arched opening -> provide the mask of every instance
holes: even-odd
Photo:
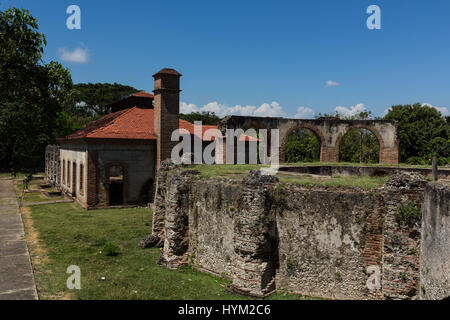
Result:
[[[340,141],[339,146],[339,162],[364,163],[379,163],[380,155],[380,142],[375,134],[367,128],[352,128],[346,132]]]
[[[317,135],[312,130],[305,128],[299,128],[291,131],[288,136],[284,145],[284,162],[287,163],[314,162],[320,161],[321,141]]]

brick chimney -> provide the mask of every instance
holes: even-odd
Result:
[[[179,80],[182,75],[173,69],[164,68],[154,75],[154,129],[157,141],[156,169],[159,169],[161,161],[171,158],[171,152],[174,146],[178,144],[176,141],[172,142],[171,137],[173,131],[179,128],[179,97],[180,89]]]

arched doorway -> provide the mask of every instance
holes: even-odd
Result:
[[[284,162],[287,163],[316,162],[320,162],[321,144],[321,139],[315,132],[308,128],[304,127],[300,127],[292,130],[289,133],[285,138],[285,141],[283,145],[284,157]]]
[[[380,147],[381,143],[376,134],[369,129],[364,127],[349,128],[346,133],[342,137],[339,142],[339,162],[362,163],[380,163]]]

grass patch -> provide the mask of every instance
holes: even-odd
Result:
[[[292,175],[280,173],[277,175],[281,183],[289,183],[294,184],[303,185],[307,187],[320,186],[342,187],[349,188],[360,188],[364,190],[371,190],[379,188],[384,185],[384,184],[388,178],[387,176],[378,177],[362,176],[341,176],[337,175],[330,177],[315,177],[307,175]]]
[[[432,166],[430,165],[414,165],[402,163],[398,164],[391,164],[369,163],[361,163],[341,162],[302,162],[298,163],[287,163],[282,165],[285,166],[342,166],[365,167],[382,167],[405,168],[432,168]]]
[[[212,177],[225,177],[238,180],[243,179],[252,170],[259,169],[270,166],[265,165],[261,165],[237,164],[233,165],[224,164],[222,165],[187,165],[182,167],[182,170],[198,170],[202,176],[208,179]]]
[[[277,175],[281,183],[288,183],[302,185],[309,187],[318,186],[328,186],[354,188],[360,188],[366,190],[376,189],[384,185],[388,177],[388,176],[375,177],[367,176],[344,176],[336,175],[331,177],[327,176],[297,175],[279,172]],[[198,170],[203,177],[208,179],[213,177],[220,178],[226,177],[235,180],[241,180],[248,175],[251,170],[256,170],[270,166],[263,165],[249,165],[193,165],[183,166],[181,170]]]
[[[23,182],[19,180],[15,180],[14,187],[15,192],[19,202],[24,203],[47,202],[47,201],[64,200],[64,196],[47,197],[38,189],[38,185],[34,184],[29,184],[28,189],[29,190],[35,190],[35,191],[39,190],[39,192],[32,192],[28,193],[28,192],[23,193],[24,188],[24,184]],[[23,200],[22,198],[23,195]]]
[[[172,271],[158,267],[156,263],[160,254],[159,248],[144,250],[138,247],[138,242],[151,231],[152,211],[147,208],[110,209],[86,211],[74,204],[62,203],[24,208],[30,212],[24,216],[27,228],[27,236],[31,234],[40,241],[32,241],[30,247],[40,299],[60,299],[64,297],[74,299],[205,299],[213,300],[226,299],[247,299],[230,294],[225,291],[229,281],[202,273],[188,266],[184,267],[177,271]],[[65,284],[69,275],[65,272],[70,265],[78,265],[81,270],[81,290],[68,290]],[[269,299],[304,299],[299,294],[275,293]],[[103,251],[108,244],[112,244],[118,255],[109,256]]]

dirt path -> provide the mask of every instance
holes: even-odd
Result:
[[[31,262],[27,245],[25,239],[24,228],[17,201],[12,180],[8,179],[0,179],[0,300],[36,300],[38,299]]]

